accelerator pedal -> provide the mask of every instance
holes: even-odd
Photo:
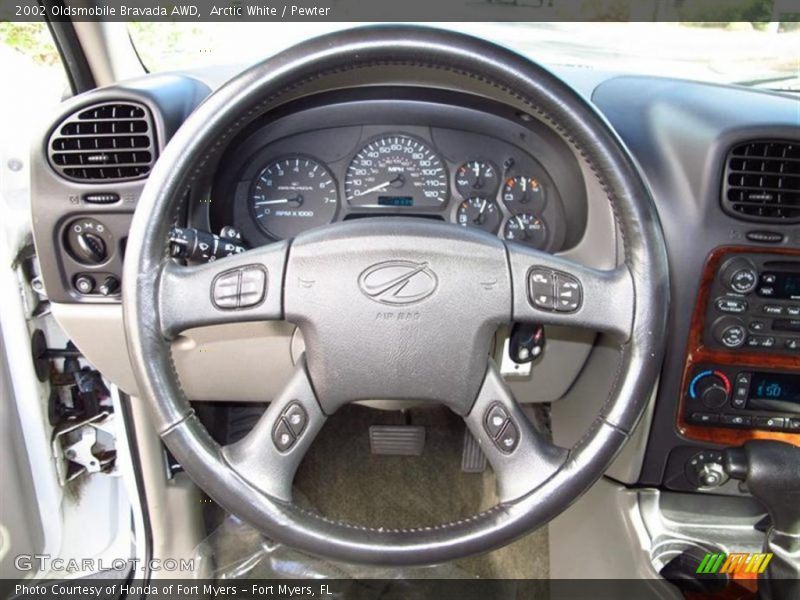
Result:
[[[463,445],[461,471],[467,473],[482,473],[486,468],[487,460],[477,440],[472,434],[468,428],[465,428]]]
[[[425,427],[408,425],[400,426],[369,426],[370,449],[372,454],[379,455],[418,456],[422,454],[425,443]]]

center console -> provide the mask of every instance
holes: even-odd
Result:
[[[713,252],[707,262],[690,330],[677,423],[681,435],[687,439],[732,445],[756,438],[779,439],[800,445],[800,252],[791,249],[755,250],[751,248],[723,247]]]

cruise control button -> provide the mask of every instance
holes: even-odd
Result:
[[[241,273],[241,283],[239,295],[239,308],[251,307],[260,303],[264,297],[266,289],[266,274],[263,269],[256,267],[244,268]]]
[[[281,418],[273,429],[273,442],[276,448],[281,452],[286,451],[292,447],[296,439],[283,418]]]
[[[300,404],[295,402],[288,406],[283,415],[294,436],[299,437],[305,428],[308,420],[307,415],[305,411]]]
[[[533,269],[529,275],[529,291],[530,299],[533,305],[539,308],[550,310],[554,308],[555,275],[552,271],[544,269]]]
[[[509,454],[515,450],[519,442],[519,431],[514,422],[509,420],[502,432],[495,442],[499,450],[504,453]]]
[[[238,303],[239,284],[240,272],[237,270],[232,272],[220,275],[215,280],[213,286],[213,300],[215,305],[219,308],[228,309],[237,307]]]
[[[497,438],[509,417],[508,414],[503,407],[498,404],[494,404],[488,411],[485,421],[485,427],[488,434],[493,440]]]
[[[574,277],[561,273],[555,273],[555,287],[556,291],[555,300],[555,307],[558,312],[572,312],[578,309],[581,303],[581,298],[582,292],[580,284]]]

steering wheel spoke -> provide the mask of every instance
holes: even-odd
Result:
[[[621,341],[627,341],[631,335],[634,310],[634,290],[632,277],[627,267],[622,266],[606,271],[590,268],[568,259],[515,244],[507,244],[513,285],[513,320],[581,327],[611,334]]]
[[[540,486],[560,469],[568,455],[568,451],[551,443],[530,422],[508,388],[494,363],[490,362],[484,381],[476,401],[468,415],[464,419],[473,436],[477,439],[495,473],[497,481],[497,492],[501,502],[508,502],[521,498]]]
[[[292,485],[295,473],[300,463],[327,419],[318,402],[308,377],[305,360],[301,358],[292,377],[282,392],[270,405],[251,431],[242,439],[222,448],[222,453],[231,468],[252,486],[271,496],[289,502],[292,498]]]
[[[189,328],[226,323],[281,319],[283,315],[282,284],[288,250],[288,242],[278,242],[236,255],[201,265],[184,266],[172,260],[165,262],[160,276],[159,312],[161,316],[161,329],[165,338],[170,339]]]

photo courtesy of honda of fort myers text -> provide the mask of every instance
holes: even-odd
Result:
[[[800,547],[772,539],[766,511],[722,467],[723,441],[704,444],[679,473],[697,479],[701,493],[638,481],[599,480],[620,490],[619,505],[603,506],[566,534],[546,525],[486,554],[409,566],[355,564],[314,555],[266,536],[244,518],[228,512],[191,479],[149,424],[149,412],[117,380],[134,379],[124,346],[108,330],[122,329],[122,257],[141,188],[183,120],[227,81],[254,65],[311,39],[361,26],[396,24],[440,28],[487,40],[542,65],[590,101],[596,85],[617,77],[654,77],[697,84],[687,96],[741,88],[798,102],[796,133],[800,123],[800,0],[324,0],[193,2],[70,0],[3,0],[0,11],[0,244],[10,248],[11,277],[0,279],[22,309],[3,307],[1,350],[8,365],[9,389],[4,436],[19,438],[0,476],[0,600],[153,598],[352,599],[436,598],[655,598],[789,600],[797,582],[770,583],[770,575],[794,564],[800,573]],[[570,237],[546,212],[572,200],[558,197],[545,157],[506,157],[530,140],[516,128],[513,144],[497,144],[486,134],[456,161],[434,147],[450,133],[404,116],[392,118],[411,132],[386,135],[368,107],[358,128],[348,125],[318,144],[321,152],[296,151],[282,137],[303,142],[302,133],[264,135],[261,166],[246,180],[247,154],[224,184],[240,208],[218,209],[211,194],[198,200],[207,227],[172,229],[170,252],[202,269],[248,251],[253,238],[280,243],[314,226],[380,214],[421,216],[470,228],[540,251],[554,252],[554,239]],[[488,508],[476,500],[494,496],[492,465],[461,421],[419,410],[392,410],[372,422],[368,406],[349,407],[361,430],[336,430],[331,417],[317,462],[307,461],[293,498],[302,511],[327,512],[402,527],[450,520]],[[440,283],[429,264],[398,260],[365,270],[358,282],[392,324],[421,317],[402,306],[434,296]],[[545,389],[553,382],[537,378],[539,354],[559,347],[571,361],[569,335],[538,326],[500,342],[498,370],[513,386],[524,377]],[[32,240],[31,208],[38,185],[31,178],[43,167],[62,175],[68,190],[58,197],[71,210],[48,237],[67,248],[58,266],[50,268]],[[258,422],[267,404],[206,397],[193,408],[211,435],[239,441]],[[248,285],[264,306],[277,277],[248,273],[249,264],[209,279],[210,301],[218,308],[247,309]],[[175,342],[175,353],[190,353],[199,370],[217,374],[215,362],[250,364],[252,346],[238,346],[256,330],[242,327],[232,341],[185,337]],[[103,372],[59,327],[89,306],[98,311],[90,338],[108,340],[92,346],[97,355],[125,355],[120,371]],[[287,454],[311,427],[308,412],[297,402],[280,414],[265,441]],[[290,324],[268,325],[270,343],[284,344],[287,369],[299,361],[306,343]],[[504,434],[518,428],[500,403],[479,425],[497,431],[486,439],[503,453]],[[681,507],[703,505],[709,496],[728,498],[707,513],[709,524],[680,521]],[[642,515],[667,497],[674,504],[664,531],[649,530]],[[786,400],[788,380],[761,372],[764,395]],[[551,401],[526,405],[525,416],[549,428]],[[420,204],[439,194],[438,185],[455,200],[440,214]],[[669,113],[701,138],[710,122]],[[19,312],[24,351],[10,344],[10,319]],[[276,363],[269,354],[257,385],[279,391],[269,379]],[[67,285],[66,299],[54,299],[47,271]],[[783,154],[794,178],[800,158],[797,144]],[[162,103],[175,111],[162,123],[149,112]],[[530,127],[531,115],[511,111],[516,127]],[[250,232],[216,218],[252,220]],[[615,516],[627,511],[636,527],[625,530]],[[93,174],[142,168],[129,178]],[[655,97],[648,115],[672,111]],[[630,442],[644,459],[647,434]],[[492,106],[486,99],[473,98],[472,114]],[[333,109],[317,123],[322,131],[339,115]],[[365,290],[379,269],[389,269],[373,290]],[[551,296],[558,277],[580,290],[580,285],[550,271]],[[442,104],[462,90],[448,89],[435,99]],[[717,530],[728,509],[738,517]],[[365,151],[343,150],[350,137]],[[754,523],[738,518],[745,502]],[[297,104],[312,113],[317,97]],[[741,226],[725,242],[742,241]],[[515,343],[526,352],[509,361]],[[742,380],[722,374],[730,389]],[[395,149],[399,157],[375,166]],[[135,102],[119,90],[136,89]],[[225,298],[225,276],[235,293]],[[111,129],[120,118],[130,130]],[[791,229],[785,245],[800,237]],[[334,462],[340,450],[350,462]],[[327,458],[340,470],[321,466]]]

